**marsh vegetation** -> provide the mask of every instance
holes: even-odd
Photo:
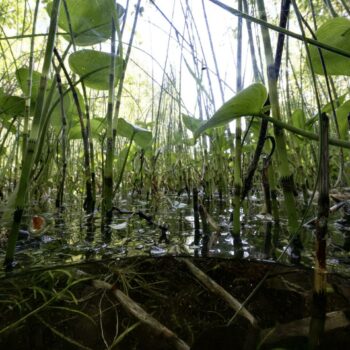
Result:
[[[19,348],[47,348],[52,338],[57,349],[67,346],[85,348],[153,349],[158,348],[201,349],[211,335],[219,337],[224,349],[235,343],[237,348],[271,348],[275,346],[325,348],[334,341],[344,348],[350,344],[348,315],[349,297],[347,281],[350,245],[350,139],[350,6],[346,0],[328,1],[283,0],[279,2],[259,0],[238,0],[228,5],[216,0],[146,1],[22,0],[0,2],[0,221],[0,256],[3,261],[1,285],[1,330],[6,348],[12,348],[18,331],[25,335]],[[86,340],[81,336],[90,330],[96,336]],[[205,291],[190,281],[198,278]],[[150,330],[155,338],[144,340]],[[41,330],[30,340],[32,330]],[[76,319],[79,326],[71,328]]]

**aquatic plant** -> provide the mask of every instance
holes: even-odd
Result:
[[[197,2],[175,1],[165,11],[161,2],[124,1],[122,5],[113,0],[92,1],[88,7],[83,0],[23,1],[15,8],[5,1],[0,6],[0,180],[2,239],[6,242],[5,267],[13,269],[19,232],[28,232],[32,218],[43,217],[43,206],[50,207],[49,199],[55,198],[55,206],[60,213],[73,206],[85,214],[89,225],[101,214],[103,241],[108,245],[114,216],[124,212],[120,205],[125,198],[136,197],[150,205],[151,215],[129,209],[128,215],[145,219],[154,228],[161,229],[163,240],[168,226],[153,219],[164,197],[185,194],[191,199],[194,213],[194,240],[198,254],[207,255],[221,228],[211,217],[211,206],[217,196],[221,202],[228,201],[233,219],[228,225],[236,250],[241,249],[242,224],[251,206],[252,193],[264,200],[264,214],[271,215],[276,226],[287,218],[290,237],[285,245],[302,241],[301,228],[310,209],[316,188],[319,196],[316,237],[314,301],[322,301],[326,291],[326,244],[330,188],[349,185],[349,114],[350,9],[346,2],[283,0],[280,8],[263,0],[250,1],[238,0],[230,6],[215,0]],[[217,37],[212,12],[218,13],[230,23],[221,38]],[[319,319],[311,325],[311,343],[316,347],[324,324]],[[148,30],[164,36],[149,39]],[[168,200],[169,209],[179,209],[178,205]],[[271,236],[271,225],[266,225],[266,234]],[[221,49],[220,40],[231,45]],[[149,47],[142,41],[151,42]]]

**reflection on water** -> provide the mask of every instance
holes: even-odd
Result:
[[[242,222],[241,237],[233,238],[231,234],[230,211],[226,202],[212,201],[209,212],[220,228],[220,233],[216,232],[200,216],[197,208],[189,198],[185,197],[168,197],[158,203],[157,211],[152,210],[145,202],[135,200],[131,202],[122,201],[122,212],[116,212],[111,223],[101,230],[101,217],[98,211],[93,215],[86,216],[83,211],[70,208],[60,213],[40,213],[46,218],[47,226],[43,234],[38,236],[33,234],[18,242],[16,257],[19,267],[42,266],[77,262],[92,259],[115,258],[145,255],[146,256],[183,255],[231,258],[245,258],[265,260],[279,260],[284,263],[303,264],[307,266],[313,266],[314,235],[312,230],[303,228],[297,237],[290,238],[283,219],[278,227],[272,222],[271,217],[259,214],[261,207],[258,201],[252,201],[242,214]],[[337,215],[330,224],[328,255],[329,270],[349,274],[350,231],[336,223],[341,214]],[[135,215],[141,212],[153,221],[142,220],[140,215]],[[0,258],[3,259],[4,253],[2,249]]]

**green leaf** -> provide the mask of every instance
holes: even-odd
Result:
[[[23,67],[16,70],[16,77],[19,85],[24,94],[24,95],[28,96],[29,94],[28,83],[29,73],[29,69],[25,67]],[[39,89],[41,76],[41,73],[33,70],[32,75],[32,86],[31,97],[31,101],[35,102],[36,101]],[[47,91],[49,89],[52,83],[52,80],[48,79],[47,87]]]
[[[7,115],[5,118],[1,117],[1,121],[0,125],[4,127],[8,130],[13,134],[15,134],[17,131],[17,129],[15,125],[13,124],[11,119],[8,119]]]
[[[195,131],[205,123],[205,121],[200,120],[196,118],[183,114],[182,115],[182,119],[184,124],[187,129],[194,133]]]
[[[90,120],[91,133],[91,137],[97,139],[101,136],[104,130],[105,126],[105,120],[102,118],[94,118]],[[81,140],[82,138],[81,127],[79,122],[78,122],[70,129],[69,134],[69,139],[72,140]]]
[[[337,18],[330,19],[319,28],[316,33],[317,40],[323,43],[348,52],[350,53],[350,20],[343,17],[335,17]],[[324,59],[327,71],[327,74],[334,75],[350,75],[350,59],[348,58],[326,50],[321,49]],[[318,48],[310,45],[310,52],[312,65],[315,73],[324,75],[321,60],[319,56]]]
[[[68,139],[69,138],[71,140],[78,140],[82,139],[82,137],[81,128],[79,123],[76,123],[69,131]]]
[[[88,87],[99,90],[109,90],[109,76],[111,60],[111,54],[109,53],[86,49],[72,53],[69,57],[69,64],[72,71],[80,76]],[[115,74],[115,85],[117,85],[122,69],[123,64],[123,60],[118,56],[116,59]]]
[[[301,129],[305,129],[306,120],[304,112],[302,109],[296,109],[292,114],[291,118],[292,122],[292,125],[296,127]]]
[[[347,93],[346,93],[336,98],[338,99],[333,100],[333,103],[335,107],[336,108],[344,103]],[[330,102],[323,107],[321,111],[325,113],[329,113],[332,112],[332,103]]]
[[[54,104],[57,100],[58,102],[57,104],[54,108],[52,112],[50,121],[55,130],[58,132],[62,129],[62,125],[61,106],[60,97],[58,92],[54,92],[53,100]],[[63,106],[65,114],[67,126],[68,129],[72,126],[74,113],[76,111],[74,104],[73,98],[71,94],[69,93],[68,93],[64,95],[63,100]]]
[[[90,121],[91,127],[91,131],[92,137],[97,138],[101,137],[101,135],[105,132],[106,122],[105,118],[95,117]]]
[[[311,130],[312,126],[317,122],[319,118],[318,119],[318,115],[316,115],[311,118],[307,120],[306,119],[305,127],[306,125],[306,129]]]
[[[146,148],[151,143],[152,139],[152,135],[151,131],[141,128],[132,124],[128,122],[124,119],[122,118],[118,118],[118,120],[116,130],[118,136],[126,137],[131,141],[132,137],[136,144],[142,148]]]
[[[291,121],[293,126],[303,130],[307,129],[311,128],[306,126],[306,117],[304,111],[301,109],[295,109],[291,116]],[[302,147],[306,142],[305,139],[298,135],[292,135],[292,138],[295,140],[296,144],[294,144],[298,147]]]
[[[17,96],[13,96],[1,95],[0,98],[0,114],[1,116],[5,115],[10,116],[23,116],[25,112],[25,99],[21,97]]]
[[[221,106],[208,121],[199,127],[194,134],[195,138],[196,138],[206,130],[210,128],[215,128],[223,125],[228,123],[236,118],[243,116],[252,116],[261,114],[264,104],[267,98],[267,91],[264,85],[256,83],[251,85],[245,89],[241,91],[235,96]]]
[[[349,126],[348,117],[350,113],[350,100],[348,100],[341,106],[336,109],[337,121],[338,121],[340,136],[341,139],[348,139],[349,131]]]
[[[66,0],[69,16],[75,44],[79,46],[87,46],[96,44],[105,41],[111,37],[111,30],[112,26],[111,22],[112,16],[116,23],[117,18],[121,18],[125,12],[122,6],[118,4],[113,0],[87,0]],[[69,41],[71,41],[70,29],[64,5],[62,4],[60,8],[58,26],[68,33],[64,38]],[[52,1],[47,6],[47,11],[51,16]]]
[[[122,149],[119,153],[117,159],[116,166],[115,166],[117,171],[116,172],[116,179],[119,179],[120,176],[122,171],[123,165],[125,161],[125,159],[129,156],[128,149],[129,151],[129,147],[128,145]]]

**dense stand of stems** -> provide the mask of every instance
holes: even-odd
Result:
[[[90,165],[89,144],[87,132],[84,121],[84,116],[81,105],[79,100],[77,91],[60,55],[55,47],[54,53],[66,78],[73,96],[74,101],[77,111],[82,135],[84,159],[84,171],[85,181],[86,195],[84,203],[84,207],[87,212],[90,213],[93,211],[93,196],[92,192],[91,171]]]
[[[48,76],[52,58],[57,28],[57,23],[60,4],[60,0],[54,0],[52,7],[51,18],[48,37],[41,76],[40,83],[33,120],[32,127],[29,138],[24,161],[18,187],[15,193],[15,209],[13,215],[11,227],[7,247],[5,261],[5,266],[10,266],[13,261],[15,249],[21,221],[25,204],[26,195],[29,188],[29,181],[36,150],[37,143],[39,137],[45,137],[45,135],[39,133],[45,97],[45,92],[47,84]]]

